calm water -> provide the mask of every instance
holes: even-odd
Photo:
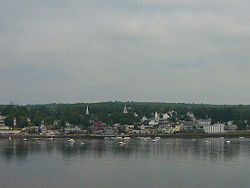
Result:
[[[250,184],[250,138],[245,138],[241,139],[237,138],[227,139],[218,138],[192,139],[162,139],[155,144],[152,140],[146,141],[142,141],[138,139],[129,140],[125,146],[119,146],[118,141],[112,140],[77,140],[86,144],[70,144],[66,139],[54,140],[41,140],[40,144],[33,139],[27,141],[0,139],[0,187],[8,188],[21,187],[58,187],[63,188],[76,187],[85,187],[96,188],[103,187],[107,188],[116,187],[141,187],[145,188],[150,187],[154,187],[159,188],[164,187],[210,187],[241,187],[248,188]],[[232,143],[225,143],[229,139]]]

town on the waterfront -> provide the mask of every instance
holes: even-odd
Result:
[[[182,106],[178,105],[141,103],[127,103],[109,102],[111,103],[89,104],[63,105],[55,104],[47,105],[21,106],[12,104],[10,105],[1,106],[0,125],[0,136],[41,137],[68,137],[73,136],[106,137],[151,136],[149,135],[168,136],[198,136],[235,135],[250,135],[249,109],[238,109],[241,107],[214,107],[199,105],[191,108],[191,104]]]

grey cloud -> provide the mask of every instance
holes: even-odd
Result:
[[[7,103],[11,100],[20,103],[75,102],[85,101],[124,100],[182,102],[197,102],[222,104],[226,103],[233,104],[243,103],[249,105],[250,82],[249,41],[250,37],[249,14],[249,2],[244,0],[234,1],[219,1],[212,0],[204,2],[196,0],[187,1],[159,0],[130,0],[124,1],[120,0],[102,1],[98,0],[88,1],[70,1],[66,0],[50,1],[15,0],[9,1],[0,0],[0,88],[4,88],[0,94],[0,103]]]

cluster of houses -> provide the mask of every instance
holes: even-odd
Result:
[[[118,123],[113,124],[115,125],[109,125],[103,122],[99,121],[90,121],[90,126],[86,129],[81,129],[85,126],[77,125],[73,125],[66,121],[66,126],[60,130],[56,130],[57,121],[55,121],[53,125],[45,126],[44,122],[39,126],[32,126],[24,128],[20,131],[32,133],[37,133],[49,135],[64,134],[76,134],[83,133],[107,135],[115,135],[123,133],[126,134],[171,134],[181,132],[189,132],[212,133],[216,133],[233,132],[237,130],[237,125],[232,121],[225,123],[220,123],[220,122],[212,124],[210,118],[204,119],[196,119],[193,113],[189,112],[186,114],[189,120],[182,120],[172,121],[173,116],[177,115],[177,112],[173,111],[170,111],[166,113],[159,113],[155,112],[153,118],[148,118],[145,116],[142,117],[140,123],[136,122],[137,123],[129,125],[125,125]],[[0,115],[0,133],[7,133],[15,130],[11,130],[8,126],[5,126],[4,120],[6,117]],[[124,115],[128,113],[128,109],[125,104],[125,106],[123,111]],[[86,110],[86,115],[90,114],[88,106]],[[138,115],[135,111],[133,116],[138,117]]]
[[[179,120],[176,122],[171,121],[171,118],[176,111],[172,111],[167,113],[161,114],[155,113],[153,118],[148,118],[144,116],[139,124],[131,125],[122,125],[117,123],[112,126],[106,124],[102,122],[97,122],[95,121],[91,122],[91,126],[89,126],[88,131],[92,133],[109,135],[110,134],[117,134],[121,133],[130,134],[171,134],[181,132],[189,132],[212,133],[216,133],[233,132],[237,130],[237,125],[233,124],[233,121],[228,122],[227,124],[218,122],[219,123],[212,124],[210,118],[204,119],[196,119],[192,113],[187,113],[187,115],[190,119],[189,121]],[[125,106],[124,113],[127,113],[127,110]]]

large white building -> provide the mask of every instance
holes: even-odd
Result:
[[[1,116],[0,114],[0,130],[9,130],[9,127],[7,126],[5,126],[5,122],[4,121],[6,117],[7,116]]]
[[[204,131],[206,132],[204,133],[224,133],[225,129],[224,131],[225,126],[226,125],[221,123],[217,123],[212,125],[207,125],[203,126]]]
[[[5,127],[5,122],[4,121],[6,117],[5,116],[1,116],[0,114],[0,127]]]
[[[198,130],[204,130],[204,127],[207,127],[211,125],[211,119],[199,119],[198,121],[197,119],[196,128]]]

